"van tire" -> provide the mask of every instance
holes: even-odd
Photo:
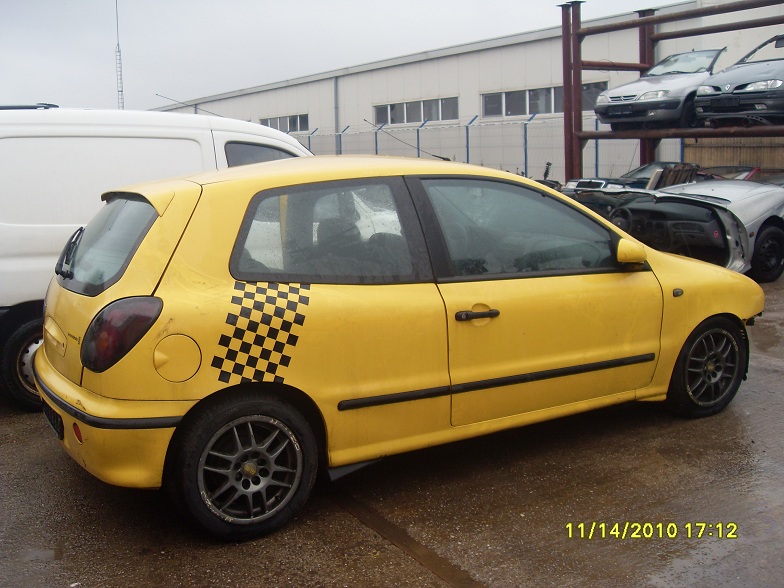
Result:
[[[3,389],[10,398],[20,407],[27,411],[34,412],[41,410],[41,399],[35,385],[33,370],[33,357],[35,352],[42,343],[43,329],[43,319],[34,319],[21,324],[13,331],[7,340],[0,359],[0,374],[2,378]]]

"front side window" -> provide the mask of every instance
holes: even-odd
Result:
[[[234,278],[247,281],[293,281],[309,283],[387,283],[416,281],[421,272],[417,269],[411,251],[422,250],[419,244],[421,237],[408,231],[399,211],[405,188],[401,179],[394,179],[330,182],[262,192],[252,199],[231,257],[230,268]]]
[[[536,272],[575,273],[605,271],[616,268],[610,232],[603,226],[557,199],[527,187],[488,180],[462,179],[424,179],[422,183],[439,222],[455,276],[475,276],[499,274],[520,277]]]

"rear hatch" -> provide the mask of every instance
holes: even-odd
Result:
[[[70,238],[59,259],[46,299],[43,346],[48,360],[57,371],[77,385],[81,384],[83,368],[80,355],[85,333],[96,314],[111,301],[134,296],[148,296],[153,293],[178,243],[199,198],[201,186],[185,180],[176,180],[131,188],[127,191],[106,193],[102,198],[106,204],[93,219]]]

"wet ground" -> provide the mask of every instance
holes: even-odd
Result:
[[[253,586],[440,586],[771,587],[784,585],[784,312],[784,279],[766,287],[767,313],[750,329],[753,348],[749,378],[728,410],[708,419],[686,420],[673,417],[651,403],[630,404],[384,460],[338,482],[319,485],[304,512],[289,526],[270,537],[239,544],[219,544],[185,527],[161,494],[109,487],[87,475],[66,456],[41,414],[22,414],[0,400],[0,587]]]

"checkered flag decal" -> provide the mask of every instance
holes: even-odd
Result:
[[[305,316],[301,311],[309,302],[308,292],[310,288],[308,284],[250,283],[236,281],[234,286],[235,294],[231,300],[233,307],[226,317],[226,324],[230,327],[219,339],[219,355],[214,356],[211,366],[219,370],[218,380],[227,383],[236,383],[252,381],[283,382],[281,368],[288,367],[291,360],[291,351],[298,341],[296,333],[304,323]]]

